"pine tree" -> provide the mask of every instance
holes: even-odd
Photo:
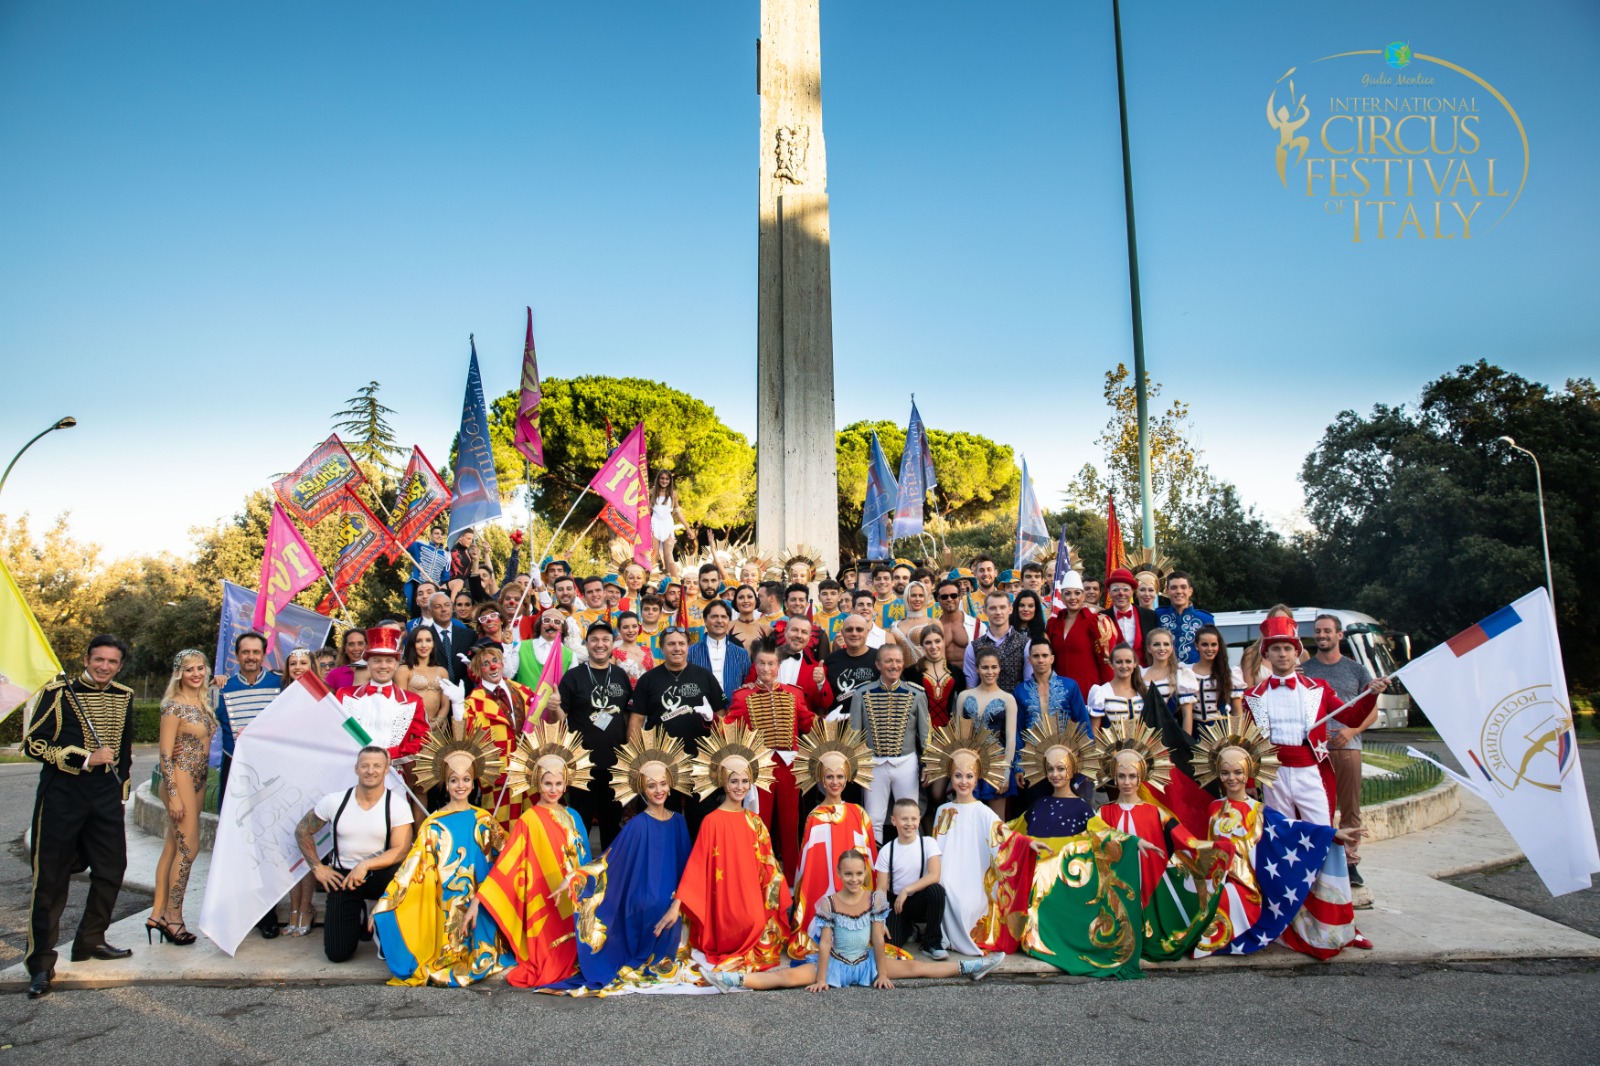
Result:
[[[398,443],[384,416],[394,412],[379,402],[377,395],[381,387],[378,381],[370,381],[336,413],[334,427],[358,462],[373,466],[386,473],[394,473],[397,469],[391,459],[399,452]]]

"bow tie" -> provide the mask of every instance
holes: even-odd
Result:
[[[393,684],[380,685],[375,683],[369,683],[360,695],[364,696],[371,695],[380,695],[393,699],[395,692]]]
[[[1284,687],[1292,690],[1296,688],[1296,678],[1292,677],[1284,678],[1274,677],[1269,678],[1269,690]]]
[[[1117,611],[1115,617],[1120,620],[1125,618],[1130,619],[1135,618],[1135,612],[1131,609],[1123,611]]]

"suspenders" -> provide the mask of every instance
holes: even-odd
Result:
[[[894,886],[894,857],[898,843],[898,837],[889,843],[889,893],[891,900],[896,893]],[[925,873],[926,862],[925,849],[925,837],[919,832],[919,855],[920,863],[917,876],[914,881],[920,879]]]
[[[339,852],[338,835],[338,824],[353,795],[354,788],[350,788],[346,793],[339,805],[332,823],[332,867],[343,872],[349,872],[344,869]],[[387,787],[384,792],[383,801],[385,829],[384,839],[386,847],[392,830],[391,822],[390,793]]]

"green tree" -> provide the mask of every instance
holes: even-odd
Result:
[[[334,428],[356,459],[388,475],[394,474],[396,469],[393,458],[399,450],[399,445],[385,417],[394,412],[379,401],[377,395],[382,386],[375,379],[359,390],[335,416]]]
[[[534,512],[555,526],[616,445],[641,420],[646,423],[647,465],[652,474],[661,469],[673,470],[683,511],[693,525],[723,529],[750,524],[754,516],[755,467],[754,449],[743,436],[725,425],[705,402],[660,383],[643,379],[587,376],[572,379],[544,378],[540,417],[547,469],[529,471]],[[511,444],[519,393],[513,390],[494,400],[489,409],[490,433],[502,495],[508,497],[525,482],[524,460]],[[602,504],[591,493],[572,520],[580,530],[598,513]],[[607,418],[615,431],[609,446],[606,431]]]
[[[929,428],[927,434],[938,484],[935,490],[933,510],[954,526],[989,523],[1010,511],[1013,520],[1020,492],[1020,471],[1011,448],[974,433],[945,431]],[[885,454],[897,476],[905,441],[905,428],[886,421],[860,421],[837,432],[838,502],[841,544],[856,544],[859,551],[866,546],[860,530],[872,433],[876,431]]]
[[[1534,473],[1527,458],[1498,441],[1506,434],[1541,457],[1560,632],[1573,687],[1600,684],[1600,644],[1584,607],[1600,593],[1600,576],[1584,562],[1600,544],[1600,395],[1590,379],[1569,380],[1559,393],[1481,360],[1427,384],[1418,407],[1376,405],[1368,416],[1342,411],[1304,463],[1301,475],[1315,532],[1309,545],[1325,598],[1363,610],[1413,634],[1419,650],[1447,638],[1545,581]]]
[[[1106,373],[1103,393],[1112,413],[1097,440],[1104,452],[1104,468],[1085,463],[1067,494],[1069,501],[1082,508],[1104,511],[1108,494],[1116,496],[1123,525],[1137,543],[1141,505],[1136,392],[1127,366],[1121,364]],[[1174,401],[1168,409],[1150,419],[1151,490],[1158,545],[1170,543],[1181,510],[1204,500],[1217,487],[1197,448],[1189,441],[1189,408],[1183,401]],[[1146,375],[1148,399],[1152,402],[1161,394],[1161,386]]]

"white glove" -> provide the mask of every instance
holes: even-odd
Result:
[[[449,701],[451,705],[451,716],[453,721],[464,721],[464,702],[465,688],[464,684],[454,683],[447,679],[441,679],[439,683],[440,689]]]
[[[708,700],[703,698],[702,703],[694,710],[707,722],[711,722],[714,718],[715,713]]]
[[[456,658],[465,665],[470,665],[470,656],[466,653],[457,653]]]
[[[845,710],[840,708],[826,715],[824,719],[825,722],[834,723],[845,722],[849,720],[849,713]]]

